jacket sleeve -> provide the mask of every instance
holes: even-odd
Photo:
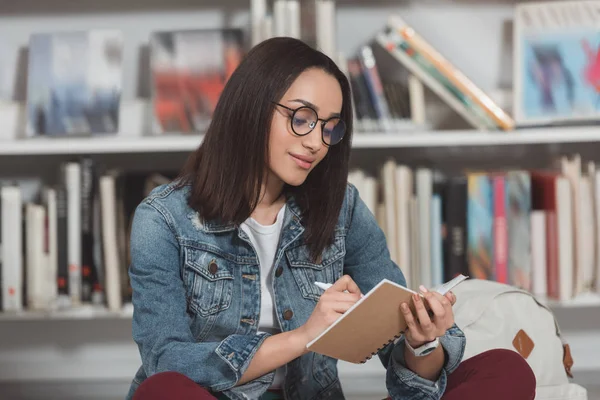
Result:
[[[219,342],[203,342],[197,343],[190,329],[190,319],[187,313],[186,293],[180,271],[180,250],[170,214],[159,204],[146,199],[136,210],[132,226],[131,239],[131,263],[129,272],[133,294],[132,300],[134,308],[132,328],[133,338],[138,345],[144,369],[147,376],[166,371],[174,371],[185,375],[205,388],[215,391],[223,391],[234,387],[248,367],[251,360],[258,348],[266,338],[268,334],[246,335],[232,335]]]
[[[378,225],[373,215],[360,198],[355,186],[349,185],[347,196],[348,207],[349,213],[346,218],[347,229],[344,273],[349,274],[358,285],[363,293],[367,292],[382,280],[386,278],[401,285],[406,286],[406,281],[400,268],[391,260],[384,233]],[[407,368],[404,358],[404,337],[381,350],[378,355],[382,363],[387,370],[386,379],[386,385],[392,399],[437,399],[441,397],[446,387],[447,375],[457,368],[462,358],[465,346],[465,336],[455,324],[440,340],[442,346],[445,352],[445,363],[437,382],[424,379]]]

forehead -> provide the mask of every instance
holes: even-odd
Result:
[[[316,111],[327,113],[340,113],[343,99],[340,86],[336,78],[321,69],[308,69],[300,74],[292,84],[282,99],[283,102],[290,102],[290,105],[299,104],[290,101],[294,99],[301,99],[309,102],[315,105],[319,109]]]

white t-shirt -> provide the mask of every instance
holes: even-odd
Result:
[[[241,227],[248,236],[258,255],[261,271],[260,275],[261,285],[261,298],[260,317],[258,327],[259,331],[273,334],[281,332],[275,313],[272,288],[270,282],[272,282],[273,266],[283,222],[285,210],[285,204],[278,213],[274,224],[266,226],[262,225],[252,218],[249,218],[241,224]],[[283,382],[284,376],[284,367],[276,369],[275,379],[271,388],[280,388]]]

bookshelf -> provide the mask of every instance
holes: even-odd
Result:
[[[600,144],[600,126],[589,127],[556,127],[523,129],[510,132],[494,132],[471,130],[449,130],[404,132],[399,134],[374,132],[370,133],[355,133],[353,139],[353,148],[357,150],[387,148],[391,149],[412,148],[444,147],[500,146],[547,144]],[[101,136],[74,138],[35,138],[0,142],[0,156],[33,156],[99,154],[171,153],[190,152],[197,148],[202,139],[202,135],[188,135],[168,134],[170,135],[133,137],[123,136]]]
[[[9,322],[21,321],[25,322],[30,321],[52,321],[74,320],[79,321],[120,319],[125,320],[130,320],[133,315],[133,308],[125,308],[119,312],[111,312],[104,308],[82,307],[61,311],[25,311],[17,313],[0,313],[0,323]]]
[[[87,321],[102,320],[131,320],[133,316],[133,308],[129,307],[124,307],[122,311],[116,312],[106,310],[108,309],[89,306],[75,307],[67,310],[55,311],[24,311],[16,313],[0,313],[0,324],[10,322],[22,322],[35,321],[39,322],[50,321],[79,321],[83,323]],[[539,300],[555,311],[582,310],[600,308],[600,296],[589,296],[591,297],[580,298],[567,301]]]
[[[0,314],[0,370],[7,372],[0,380],[0,392],[7,381],[55,381],[100,382],[92,394],[100,399],[120,388],[115,398],[121,398],[139,364],[137,349],[131,338],[131,314],[130,310],[115,313],[85,308],[60,312],[25,312],[17,314]],[[126,39],[124,59],[124,100],[147,98],[150,89],[143,79],[149,72],[140,66],[147,56],[148,35],[150,31],[197,27],[248,26],[248,2],[240,0],[176,0],[169,2],[161,0],[110,0],[101,2],[58,0],[25,0],[18,2],[6,2],[0,5],[0,37],[24,50],[31,32],[64,30],[68,22],[70,30],[111,27],[121,29]],[[337,28],[338,49],[350,53],[380,29],[391,12],[399,12],[451,60],[486,91],[509,87],[511,81],[510,58],[505,51],[508,28],[515,0],[496,0],[484,1],[466,0],[444,1],[338,0]],[[484,161],[493,145],[512,149],[524,145],[551,145],[556,148],[584,149],[600,145],[600,126],[587,127],[555,127],[518,130],[514,132],[483,132],[467,129],[420,131],[395,135],[375,132],[354,134],[354,154],[366,155],[372,149],[379,150],[374,157],[366,156],[360,161],[374,166],[381,164],[381,154],[401,149],[421,151],[436,147],[437,155],[456,150],[460,156],[463,148],[489,149],[481,157]],[[202,140],[202,135],[126,136],[48,139],[44,138],[0,142],[0,165],[41,162],[37,168],[44,174],[49,163],[75,155],[105,156],[115,165],[127,165],[133,154],[147,162],[139,168],[155,167],[154,154],[172,155],[179,162],[180,156],[194,150]],[[600,327],[590,327],[600,311],[600,300],[549,302],[570,342],[575,359],[575,373],[600,370],[600,343],[597,339]],[[365,394],[364,399],[385,397],[373,395],[372,389],[380,390],[385,380],[385,372],[376,359],[363,366],[340,364],[340,374],[346,393]],[[1,167],[0,178],[14,171]],[[80,398],[91,395],[87,390]],[[102,379],[111,383],[102,386]]]

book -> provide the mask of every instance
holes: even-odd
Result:
[[[153,129],[155,134],[172,133],[183,133],[187,134],[203,132],[208,128],[215,108],[226,83],[243,58],[243,32],[238,29],[198,29],[194,30],[166,31],[153,33],[150,41],[152,102],[153,106]]]
[[[475,128],[481,130],[514,130],[514,120],[503,110],[484,92],[480,89],[437,51],[398,16],[394,15],[389,18],[385,29],[376,35],[376,42],[385,49],[438,96]]]
[[[513,100],[515,118],[519,126],[595,122],[600,116],[600,12],[600,1],[561,1],[520,4],[516,6],[514,25],[514,81]]]
[[[109,30],[93,30],[76,32],[42,33],[31,35],[29,53],[27,99],[27,136],[49,135],[56,136],[85,135],[107,133],[118,133],[118,127],[122,82],[123,38],[121,31]]]
[[[386,346],[401,336],[407,327],[400,308],[402,303],[407,303],[414,313],[412,297],[416,292],[387,279],[383,279],[322,333],[307,345],[308,350],[341,360],[353,363],[364,363]],[[460,275],[449,281],[435,290],[443,295],[468,277],[464,275]]]

